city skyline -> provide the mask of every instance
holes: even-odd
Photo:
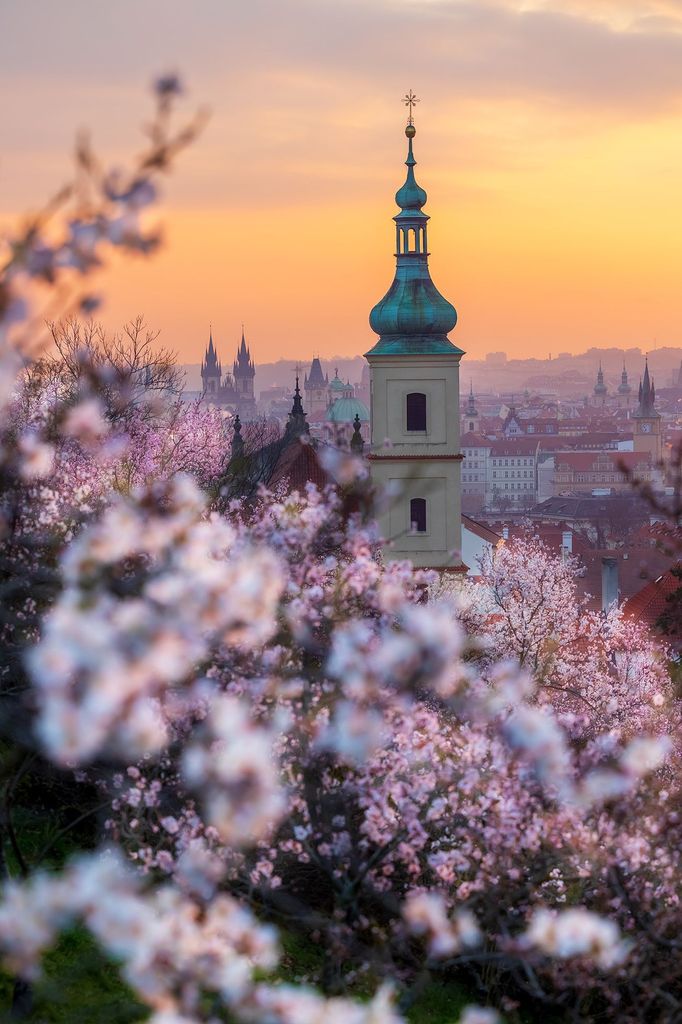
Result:
[[[0,221],[15,225],[18,211],[51,194],[68,174],[67,150],[78,129],[87,125],[103,153],[140,148],[128,127],[143,122],[141,92],[155,73],[176,67],[188,85],[187,106],[210,105],[211,121],[181,170],[166,185],[163,215],[166,243],[157,260],[117,266],[110,275],[101,319],[113,328],[141,312],[183,362],[201,358],[209,321],[229,349],[243,320],[257,359],[353,356],[372,346],[367,313],[393,275],[393,195],[403,178],[405,112],[399,98],[412,86],[421,98],[415,154],[433,218],[430,242],[434,282],[459,309],[458,343],[473,360],[500,349],[522,357],[601,346],[650,348],[680,343],[677,270],[682,254],[682,212],[677,193],[682,161],[682,15],[676,3],[540,3],[377,0],[373,5],[312,3],[305,0],[239,5],[205,2],[193,9],[176,1],[93,11],[79,0],[58,11],[30,2],[3,12],[0,79],[12,101],[2,113],[4,150],[0,168]]]

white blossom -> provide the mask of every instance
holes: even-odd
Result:
[[[582,908],[572,908],[557,913],[541,907],[534,912],[528,928],[523,937],[523,943],[530,948],[535,948],[548,955],[562,959],[583,956],[593,959],[602,969],[609,969],[621,965],[630,953],[631,944],[622,939],[618,926],[613,922]]]

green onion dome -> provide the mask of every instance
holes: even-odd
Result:
[[[420,272],[419,266],[398,268],[395,278],[387,294],[372,310],[370,316],[370,327],[382,339],[403,339],[408,344],[410,340],[427,343],[431,339],[444,341],[457,322],[457,314],[454,306],[443,297],[433,283],[428,272]]]
[[[359,400],[355,398],[340,398],[333,402],[328,411],[326,417],[327,421],[337,423],[352,423],[357,415],[361,422],[369,422],[370,416],[367,407]]]
[[[393,218],[396,224],[396,270],[394,280],[385,296],[372,309],[369,320],[371,329],[379,336],[379,340],[368,354],[375,355],[454,353],[462,353],[446,336],[457,324],[457,313],[455,307],[441,295],[431,279],[428,263],[427,238],[427,223],[430,217],[421,211],[427,199],[426,192],[417,184],[414,173],[415,160],[413,150],[414,126],[410,124],[405,131],[408,138],[407,175],[405,182],[396,194],[396,202],[402,211]]]

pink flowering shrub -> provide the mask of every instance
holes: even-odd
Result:
[[[558,1005],[616,1006],[625,976],[644,992],[654,965],[632,907],[633,895],[666,935],[675,919],[676,849],[656,839],[657,805],[678,786],[674,769],[659,767],[677,745],[670,683],[659,651],[639,632],[630,648],[622,619],[544,608],[546,636],[526,643],[524,602],[515,606],[514,641],[524,643],[524,658],[498,623],[512,601],[495,604],[496,565],[472,594],[424,598],[434,579],[403,564],[383,565],[375,529],[362,511],[371,502],[366,479],[341,465],[339,488],[275,497],[263,493],[254,505],[210,503],[190,476],[179,473],[108,495],[102,505],[61,548],[57,564],[60,587],[26,656],[35,707],[35,741],[54,763],[84,772],[111,800],[107,834],[154,885],[158,877],[178,901],[170,912],[204,916],[224,894],[319,941],[326,957],[319,983],[333,994],[363,969],[407,984],[420,962],[433,972],[464,971],[489,963],[488,993],[537,994]],[[9,962],[29,972],[61,921],[83,919],[106,948],[125,959],[140,955],[93,925],[80,904],[67,905],[37,931],[45,939],[27,947],[19,935],[8,946]],[[190,996],[168,974],[166,987],[125,967],[125,974],[142,1000],[199,1018],[200,993],[215,986],[202,967]],[[518,561],[506,552],[502,576],[556,574],[564,601],[571,601],[569,570],[529,541]],[[245,1021],[266,990],[253,974],[218,997]],[[297,1000],[321,997],[291,993],[292,1004],[267,1003],[273,1020],[297,1019]],[[396,1016],[388,1003],[380,1003],[384,1020]],[[658,858],[655,872],[640,870]]]
[[[216,727],[205,728],[203,707],[174,727],[189,742],[191,771],[184,757],[139,764],[115,780],[109,831],[147,871],[182,875],[187,859],[205,858],[230,890],[248,898],[255,908],[291,921],[322,943],[327,959],[322,981],[331,991],[343,985],[344,969],[361,970],[364,963],[400,977],[415,954],[400,913],[401,903],[429,893],[444,902],[426,949],[433,971],[486,961],[483,940],[496,943],[501,983],[530,991],[522,976],[534,956],[535,985],[546,984],[545,998],[567,1005],[587,990],[592,999],[611,1000],[622,981],[600,975],[610,953],[556,972],[541,958],[552,950],[520,939],[537,908],[593,907],[588,913],[612,915],[613,968],[620,967],[621,931],[633,931],[633,918],[613,887],[614,869],[633,875],[658,842],[649,830],[653,808],[674,777],[670,768],[651,776],[677,742],[671,730],[672,693],[662,654],[638,631],[629,651],[620,617],[589,617],[584,629],[570,615],[552,638],[555,662],[545,657],[538,675],[518,670],[508,649],[494,651],[490,633],[466,633],[487,599],[481,583],[475,611],[443,598],[422,604],[424,579],[401,564],[382,567],[371,524],[343,516],[343,499],[332,490],[324,497],[312,488],[306,497],[264,498],[245,518],[233,503],[229,513],[240,536],[276,549],[282,581],[278,628],[247,650],[217,648],[202,687],[249,703],[261,728],[256,734],[236,702],[218,748]],[[533,573],[533,559],[559,575],[567,573],[542,548],[527,544],[517,571]],[[268,728],[279,765],[279,794],[261,739]],[[576,682],[578,675],[602,717],[597,722],[584,713]],[[258,794],[270,825],[251,826],[253,794]],[[599,653],[574,651],[569,639],[586,635]],[[642,809],[630,826],[622,818],[627,805]],[[217,804],[212,793],[216,778],[224,789]],[[251,837],[251,850],[238,843],[238,835]]]

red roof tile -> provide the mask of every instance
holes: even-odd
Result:
[[[475,432],[462,433],[460,444],[461,448],[472,448],[476,447],[483,448],[490,448],[492,443],[489,438],[483,436],[479,433]]]
[[[313,483],[322,488],[329,482],[329,476],[322,467],[313,445],[309,443],[303,443],[295,439],[286,446],[280,455],[268,484],[269,488],[273,489],[285,481],[290,491],[302,491],[307,483]]]
[[[539,437],[537,436],[522,437],[497,440],[491,443],[491,456],[495,457],[506,456],[527,456],[534,455],[538,449]]]
[[[675,575],[671,569],[661,575],[656,579],[647,584],[640,590],[626,601],[623,607],[623,613],[646,623],[651,627],[655,627],[657,621],[661,615],[669,606],[667,598],[681,586],[682,582],[679,577]],[[682,563],[677,563],[677,568],[682,568]]]

